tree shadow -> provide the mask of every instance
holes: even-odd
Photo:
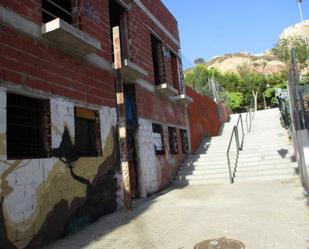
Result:
[[[81,231],[73,235],[68,236],[49,245],[43,248],[46,249],[76,249],[87,248],[91,243],[98,242],[104,239],[104,237],[111,233],[115,230],[130,223],[133,220],[145,212],[153,205],[158,201],[157,198],[168,193],[168,192],[176,190],[178,188],[171,187],[166,190],[143,199],[134,200],[133,205],[131,211],[124,208],[119,209],[117,212],[101,217],[97,222],[91,224]]]

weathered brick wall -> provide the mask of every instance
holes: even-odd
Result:
[[[175,18],[172,14],[160,0],[142,0],[142,1],[145,5],[151,12],[164,26],[165,27],[179,40],[179,36],[177,20]]]
[[[143,182],[140,185],[149,187],[142,188],[141,193],[142,196],[155,192],[170,184],[178,168],[186,155],[182,153],[179,129],[177,129],[178,135],[179,153],[172,156],[168,150],[168,142],[167,127],[170,126],[186,129],[186,113],[184,107],[165,97],[160,96],[155,90],[155,85],[151,45],[151,34],[153,33],[159,38],[166,52],[164,57],[166,82],[173,86],[171,61],[168,53],[170,49],[177,54],[179,49],[179,40],[177,23],[175,19],[160,1],[156,0],[142,0],[147,8],[153,15],[168,31],[170,35],[163,31],[152,19],[147,16],[139,6],[131,1],[131,8],[129,14],[129,38],[131,41],[131,49],[132,61],[148,72],[148,76],[144,79],[148,85],[148,90],[138,85],[136,87],[136,98],[138,115],[143,125],[140,125],[138,137],[139,144],[149,144],[148,151],[146,154],[145,148],[140,148],[139,155],[139,164],[149,170],[147,174],[153,172],[145,181],[153,182],[152,186]],[[164,138],[166,151],[166,155],[155,155],[153,147],[151,125],[153,122],[163,124]],[[143,141],[149,136],[148,142]],[[147,124],[148,129],[142,128]],[[157,179],[154,183],[151,179]]]
[[[190,104],[188,109],[189,115],[191,135],[191,143],[193,153],[197,149],[201,141],[204,136],[216,136],[224,120],[220,119],[219,110],[219,106],[212,100],[207,96],[203,96],[194,91],[190,87],[186,87],[186,91],[188,95],[193,99],[193,103]]]
[[[0,239],[9,248],[40,248],[42,244],[53,241],[63,234],[76,231],[101,214],[114,210],[116,206],[115,201],[121,199],[121,178],[117,171],[117,162],[115,144],[116,108],[112,64],[111,33],[109,23],[108,0],[82,0],[80,29],[98,40],[101,45],[101,50],[94,54],[95,60],[90,62],[89,58],[75,55],[43,37],[40,32],[42,21],[40,0],[3,0],[0,4],[0,77],[1,84],[0,91],[0,174],[4,180],[0,182],[0,231],[5,231]],[[161,96],[155,91],[150,33],[155,32],[161,39],[164,47],[172,49],[177,53],[179,49],[179,38],[176,20],[160,1],[142,1],[145,6],[160,23],[151,19],[137,4],[138,0],[124,0],[129,5],[128,24],[132,62],[148,72],[148,77],[136,85],[136,100],[140,126],[137,135],[139,158],[138,178],[141,183],[141,195],[146,196],[161,189],[169,184],[185,156],[182,151],[179,129],[186,129],[186,109],[171,99]],[[103,157],[80,158],[76,165],[75,173],[92,182],[95,192],[93,196],[89,196],[85,185],[73,179],[72,174],[59,158],[34,159],[15,161],[7,160],[6,151],[6,92],[12,92],[50,99],[51,107],[51,140],[53,149],[60,147],[65,127],[69,130],[73,142],[74,140],[74,106],[90,107],[99,111],[100,119]],[[166,155],[155,156],[152,136],[152,122],[159,123],[163,126]],[[179,153],[175,156],[169,153],[167,126],[177,127]],[[165,61],[166,81],[173,85],[170,58],[166,56]],[[91,198],[112,200],[106,206],[100,205],[95,209],[88,203]],[[9,10],[11,22],[2,13]],[[27,188],[27,193],[23,195],[21,190]],[[52,227],[57,224],[57,230]],[[16,182],[18,177],[18,187]]]
[[[129,15],[129,39],[131,39],[132,61],[141,67],[148,72],[148,77],[145,79],[149,82],[154,83],[154,76],[153,67],[150,35],[153,30],[160,38],[162,42],[164,47],[170,48],[177,53],[180,47],[169,37],[148,17],[144,13],[138,6],[133,4],[130,10]],[[165,57],[165,66],[167,82],[172,84],[172,74],[169,57]],[[169,32],[174,35],[177,30],[177,25],[171,24],[170,27]],[[174,18],[170,18],[165,21],[165,23],[173,23]],[[178,36],[175,36],[175,39],[179,42]],[[157,7],[162,6],[161,2]],[[163,20],[162,16],[160,19]]]
[[[4,80],[54,94],[67,97],[81,101],[94,104],[110,106],[115,106],[115,102],[113,78],[113,74],[107,71],[103,71],[85,62],[84,58],[71,55],[63,51],[42,39],[37,39],[21,33],[9,27],[0,24],[0,45],[1,49],[0,58],[0,77]],[[109,56],[105,56],[111,58],[111,48],[107,49],[105,44],[104,50],[109,52]],[[10,7],[15,7],[15,1],[8,1]],[[17,11],[26,3],[19,3]],[[103,39],[102,44],[107,43]],[[91,26],[90,22],[87,26]],[[110,37],[108,42],[110,45]]]

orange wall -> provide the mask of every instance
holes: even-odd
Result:
[[[216,104],[212,99],[207,96],[203,96],[199,94],[192,89],[186,86],[186,91],[187,95],[193,99],[193,103],[190,104],[188,109],[190,125],[191,136],[192,152],[195,152],[204,136],[216,136],[220,129],[222,123],[228,121],[229,117],[229,113],[227,108],[222,104]]]

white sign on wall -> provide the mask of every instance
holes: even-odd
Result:
[[[159,133],[152,133],[153,140],[156,152],[157,151],[161,151],[163,149],[162,146],[162,141],[161,134]]]

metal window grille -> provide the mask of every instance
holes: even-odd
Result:
[[[188,135],[186,130],[181,129],[180,131],[181,135],[182,151],[185,155],[186,154],[190,151],[189,150]]]
[[[50,114],[50,106],[48,100],[37,99],[11,93],[7,93],[7,155],[8,159],[19,159],[42,158],[48,157],[51,146],[51,137]]]
[[[43,23],[46,23],[54,19],[59,18],[71,24],[72,22],[72,11],[71,0],[42,0],[42,17]]]
[[[156,123],[152,124],[153,133],[159,133],[161,136],[161,140],[162,146],[161,150],[160,150],[156,148],[155,147],[155,151],[156,155],[164,155],[165,153],[164,137],[162,125],[158,124],[154,124]]]
[[[172,154],[178,154],[179,151],[178,150],[177,133],[177,132],[176,128],[172,127],[168,127],[169,142],[170,152]]]

